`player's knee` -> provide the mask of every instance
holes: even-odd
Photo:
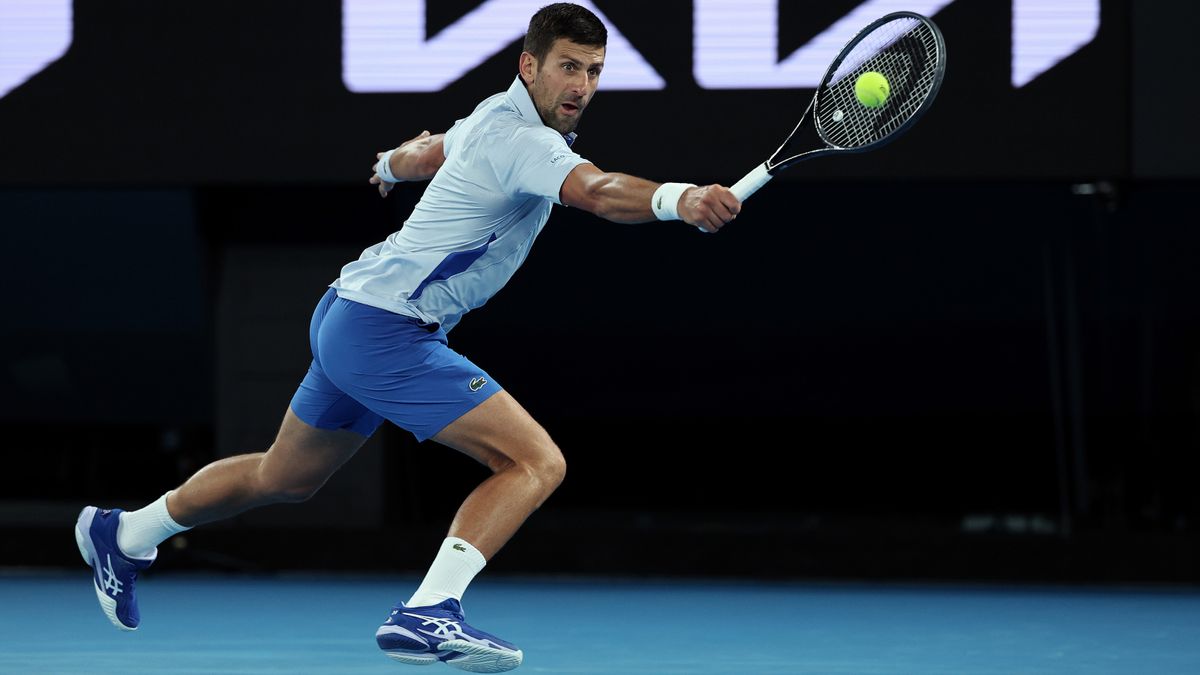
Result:
[[[514,452],[510,449],[500,448],[486,457],[486,464],[495,473],[514,471],[522,473],[542,487],[544,492],[548,494],[560,485],[566,474],[566,461],[556,444],[548,437],[531,441],[527,440],[521,446],[519,452]]]
[[[551,475],[553,482],[553,487],[556,488],[562,483],[565,478],[567,467],[565,457],[559,452],[552,466],[552,471]]]
[[[551,492],[563,482],[566,472],[566,462],[562,452],[552,443],[547,449],[540,453],[535,461],[531,465],[531,469],[541,483]]]
[[[273,493],[275,502],[292,503],[298,503],[306,501],[310,499],[317,493],[321,486],[301,483],[301,484],[282,486]]]
[[[259,495],[264,501],[276,503],[297,503],[306,501],[317,493],[324,482],[316,482],[295,477],[264,472],[260,463],[256,476],[256,485]]]
[[[270,501],[278,503],[298,503],[306,501],[313,497],[322,485],[305,482],[294,482],[272,481],[263,484],[261,492]]]

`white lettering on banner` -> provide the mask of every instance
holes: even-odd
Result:
[[[1100,26],[1100,0],[1057,0],[1051,3],[1044,0],[1013,0],[1013,17],[1012,83],[1015,88],[1020,88],[1093,40]]]
[[[696,80],[702,87],[709,89],[813,88],[819,85],[827,68],[849,39],[862,28],[878,18],[891,12],[905,10],[931,16],[954,0],[871,0],[861,4],[782,61],[778,61],[778,0],[696,0],[694,7],[695,38],[693,67]]]
[[[524,36],[531,16],[548,2],[544,0],[488,0],[434,36],[426,36],[426,0],[343,0],[343,82],[353,92],[428,92],[439,91]],[[664,81],[610,21],[588,0],[576,1],[593,12],[607,25],[609,36],[602,81],[608,90],[655,90],[664,88]]]
[[[73,0],[0,0],[0,98],[61,57],[71,44],[73,36]]]
[[[343,0],[343,80],[354,92],[431,92],[441,90],[522,37],[530,17],[547,0],[487,0],[436,35],[428,37],[425,24],[426,0]],[[854,32],[872,20],[892,11],[907,10],[931,16],[954,0],[867,0],[786,58],[778,60],[778,0],[694,0],[694,77],[703,89],[815,88],[831,59]],[[1101,22],[1100,0],[1013,0],[1011,83],[1019,89],[1095,39]],[[73,39],[73,0],[0,0],[0,98],[66,53]],[[597,14],[610,30],[603,82],[606,90],[657,90],[665,87],[663,78],[589,0],[578,2]]]
[[[861,28],[879,17],[895,11],[912,11],[928,16],[934,15],[954,0],[870,0],[863,3],[782,61],[778,60],[778,0],[695,0],[694,76],[700,86],[709,89],[786,88],[812,88],[818,86],[828,65],[848,40]],[[1100,0],[1013,0],[1012,53],[1012,85],[1020,88],[1093,40],[1100,25]]]
[[[441,90],[521,37],[532,14],[544,4],[544,0],[489,0],[433,37],[425,32],[425,0],[344,0],[343,80],[355,92],[428,92]],[[778,59],[779,0],[694,0],[693,76],[703,89],[811,88],[817,86],[831,60],[855,32],[878,17],[894,11],[914,11],[931,17],[954,0],[866,0],[786,58]],[[1012,84],[1019,89],[1093,40],[1100,25],[1100,0],[1013,0],[1012,49]],[[622,35],[588,0],[579,0],[605,22],[611,34],[602,86],[607,90],[663,89],[663,80]]]

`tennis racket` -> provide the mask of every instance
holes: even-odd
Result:
[[[857,153],[881,147],[907,130],[929,109],[941,86],[946,66],[946,51],[942,33],[929,18],[911,12],[896,12],[882,17],[858,32],[844,47],[829,67],[801,119],[788,137],[769,159],[732,186],[731,190],[739,200],[745,200],[783,170],[801,161],[835,153]],[[890,92],[882,106],[871,108],[861,103],[856,96],[856,84],[860,76],[871,71],[883,74],[890,86]]]

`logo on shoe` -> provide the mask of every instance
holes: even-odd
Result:
[[[107,567],[103,569],[104,574],[103,585],[105,592],[110,594],[115,597],[118,594],[122,592],[122,588],[123,582],[117,579],[111,563],[111,555],[106,555]]]
[[[456,620],[427,616],[406,612],[405,615],[422,621],[422,628],[418,628],[418,632],[435,638],[439,638],[443,641],[457,637],[469,637],[462,630],[461,624]],[[435,630],[429,631],[424,629],[423,626],[432,626]]]
[[[487,382],[485,378],[481,377],[477,377],[470,380],[469,387],[472,392],[476,392],[480,390]]]

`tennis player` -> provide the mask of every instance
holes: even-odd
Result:
[[[398,182],[432,180],[403,227],[344,267],[315,309],[309,331],[313,360],[286,413],[276,440],[266,452],[229,457],[207,465],[177,488],[137,511],[84,507],[74,528],[80,551],[93,569],[95,590],[104,613],[120,629],[135,630],[140,620],[135,591],[136,574],[154,562],[158,544],[174,534],[266,504],[303,501],[312,496],[384,420],[473,457],[493,471],[462,503],[422,583],[407,601],[396,604],[376,635],[378,644],[392,659],[411,664],[445,663],[472,672],[503,672],[519,666],[524,655],[515,645],[466,624],[460,601],[468,584],[565,477],[565,460],[551,437],[488,373],[448,347],[447,334],[465,313],[486,303],[519,268],[556,203],[579,208],[619,224],[676,219],[712,233],[736,217],[741,205],[726,187],[654,182],[624,174],[603,172],[572,150],[577,124],[596,92],[605,60],[607,30],[595,15],[581,6],[560,2],[540,9],[531,19],[519,61],[519,74],[507,91],[489,97],[442,135],[425,132],[378,156],[370,181],[384,198]]]

